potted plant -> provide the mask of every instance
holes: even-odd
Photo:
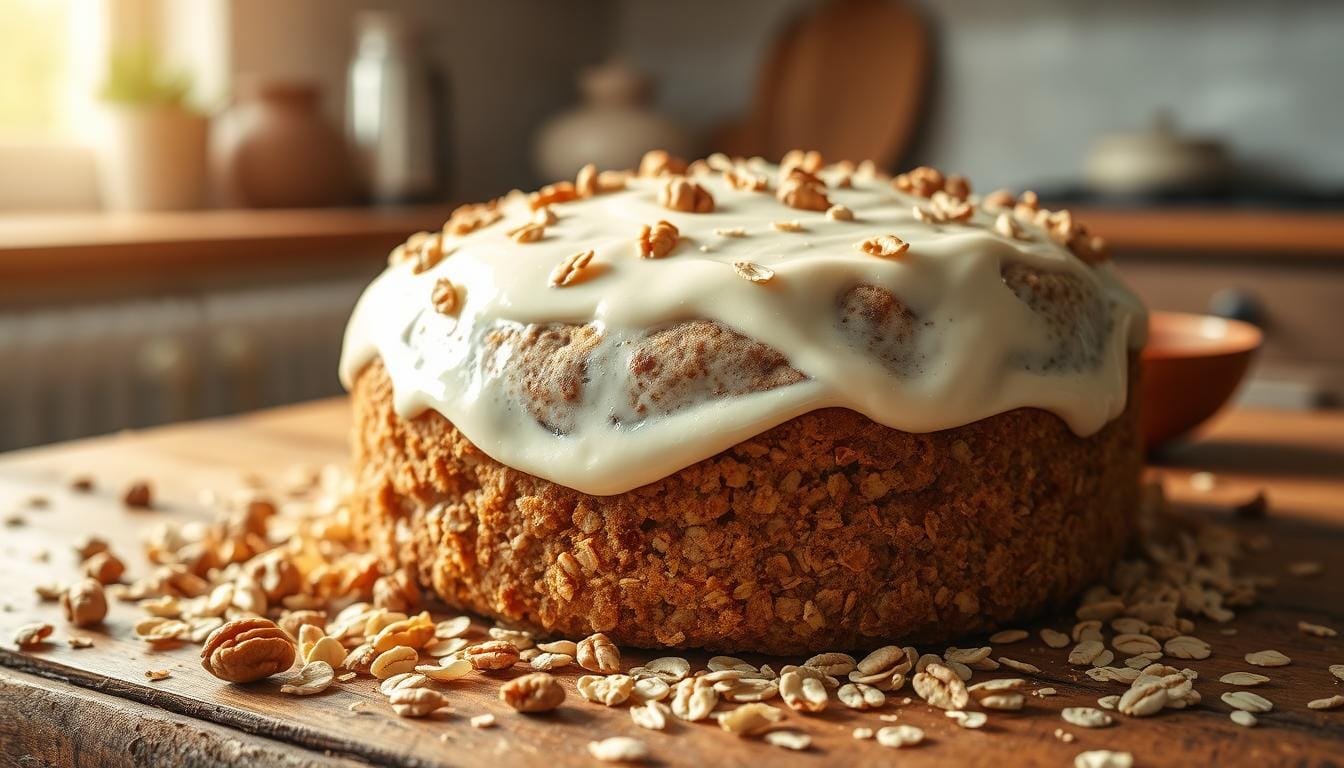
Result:
[[[167,71],[156,54],[146,48],[117,51],[110,58],[107,78],[99,95],[107,107],[100,151],[100,178],[105,208],[123,211],[179,210],[202,207],[206,199],[208,166],[208,118],[186,104],[191,85],[188,75]]]

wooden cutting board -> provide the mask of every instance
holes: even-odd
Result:
[[[1309,711],[1307,701],[1344,692],[1327,665],[1344,663],[1344,642],[1298,632],[1299,619],[1344,628],[1344,425],[1344,415],[1235,413],[1222,418],[1206,439],[1170,457],[1164,470],[1172,496],[1192,505],[1217,509],[1266,489],[1272,511],[1267,519],[1234,522],[1241,531],[1270,533],[1275,546],[1245,565],[1250,571],[1279,577],[1279,585],[1236,620],[1237,635],[1221,635],[1219,626],[1203,621],[1195,632],[1215,646],[1211,659],[1188,664],[1198,670],[1202,706],[1091,731],[1066,725],[1057,712],[1123,691],[1122,684],[1094,682],[1033,636],[1041,625],[1067,630],[1073,621],[1062,615],[1037,624],[1030,639],[995,651],[1041,667],[1033,687],[1053,686],[1059,695],[1031,699],[1022,713],[991,713],[987,728],[967,731],[917,700],[881,710],[926,730],[926,743],[899,751],[851,738],[854,726],[882,727],[878,714],[841,711],[837,703],[819,716],[791,715],[787,723],[814,736],[810,751],[794,753],[727,734],[711,723],[673,723],[665,733],[634,728],[625,707],[609,709],[583,701],[573,692],[573,672],[562,676],[571,698],[559,712],[545,716],[518,716],[497,699],[498,678],[451,685],[452,713],[430,721],[395,718],[368,677],[304,699],[281,695],[275,680],[244,686],[223,684],[199,668],[196,647],[152,652],[130,636],[139,610],[116,603],[91,649],[73,650],[63,642],[69,633],[54,604],[37,601],[34,584],[70,580],[76,565],[68,543],[81,532],[104,534],[135,572],[144,570],[137,540],[158,521],[202,519],[199,490],[237,488],[249,472],[278,479],[294,463],[343,462],[349,421],[344,401],[330,401],[254,415],[89,440],[0,457],[0,516],[14,515],[23,522],[0,530],[0,765],[385,765],[389,766],[592,765],[586,744],[613,734],[644,739],[659,765],[1014,765],[1069,766],[1080,751],[1105,748],[1131,751],[1139,765],[1340,765],[1344,755],[1344,710]],[[1231,724],[1218,676],[1247,667],[1242,655],[1270,647],[1288,654],[1292,665],[1264,671],[1274,680],[1256,690],[1276,704],[1253,730]],[[52,644],[20,653],[9,640],[16,625],[47,620],[57,627]],[[153,511],[127,511],[118,500],[126,481],[151,478],[161,501]],[[1193,469],[1211,469],[1218,478],[1213,491],[1197,492],[1187,478]],[[1310,579],[1287,575],[1289,562],[1321,561],[1325,571]],[[99,482],[93,494],[75,494],[66,487],[74,474],[92,474]],[[494,712],[499,726],[486,730],[471,728],[468,718]],[[171,678],[149,683],[143,672],[168,668]],[[1077,738],[1065,744],[1053,735],[1061,726]],[[33,495],[49,499],[44,509],[25,503]],[[627,666],[651,656],[627,651]],[[977,680],[1010,675],[977,672]]]

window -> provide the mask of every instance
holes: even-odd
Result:
[[[93,111],[97,75],[105,49],[106,7],[104,0],[0,0],[0,71],[6,74],[0,78],[0,143],[57,141],[86,136],[82,131]]]

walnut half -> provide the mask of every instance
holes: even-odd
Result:
[[[253,682],[287,670],[294,664],[296,656],[295,643],[284,630],[268,619],[257,617],[231,620],[212,632],[201,650],[202,667],[216,678],[237,683]]]

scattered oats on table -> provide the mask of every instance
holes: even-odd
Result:
[[[1132,768],[1134,764],[1132,753],[1107,750],[1102,749],[1083,752],[1076,756],[1074,762],[1075,768]]]
[[[640,762],[646,760],[650,754],[646,745],[641,741],[631,738],[618,736],[588,743],[588,752],[593,758],[605,762]]]
[[[1344,695],[1335,695],[1330,697],[1313,700],[1308,703],[1308,708],[1314,710],[1332,710],[1344,707]]]
[[[496,719],[493,714],[487,713],[472,717],[469,722],[472,727],[480,729],[493,728],[496,724]]]
[[[1251,665],[1263,667],[1277,667],[1291,665],[1291,659],[1287,656],[1276,650],[1265,650],[1249,653],[1245,657],[1245,661]]]

